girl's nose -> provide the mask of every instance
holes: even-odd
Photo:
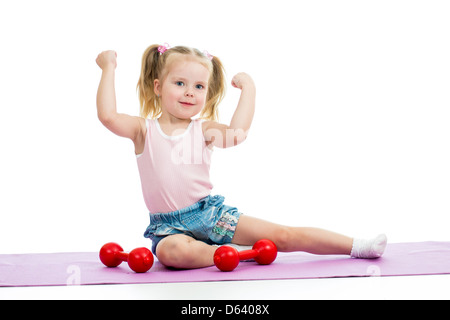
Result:
[[[185,96],[188,97],[192,98],[194,95],[192,90],[190,89],[189,89],[185,92]]]

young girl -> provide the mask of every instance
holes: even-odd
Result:
[[[134,144],[145,202],[150,212],[150,223],[144,235],[153,241],[152,251],[165,266],[177,268],[199,268],[213,265],[213,256],[218,245],[230,243],[251,246],[259,239],[271,239],[281,252],[303,251],[315,254],[336,254],[349,255],[354,258],[378,258],[383,254],[387,240],[385,234],[369,240],[355,239],[329,231],[315,228],[283,226],[242,214],[236,208],[224,204],[224,197],[211,194],[212,186],[209,176],[211,155],[213,147],[226,148],[241,144],[245,140],[251,125],[255,108],[255,84],[249,75],[241,73],[234,76],[231,83],[233,87],[241,90],[241,95],[235,112],[229,125],[217,123],[218,106],[224,95],[225,86],[223,66],[218,58],[192,48],[180,46],[170,48],[166,45],[152,45],[143,53],[141,74],[138,84],[140,103],[140,117],[117,113],[114,82],[117,54],[113,51],[102,52],[95,61],[103,71],[97,94],[98,119],[113,133],[131,139]]]

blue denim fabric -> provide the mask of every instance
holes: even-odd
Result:
[[[218,195],[214,196],[207,196],[191,206],[169,213],[158,213],[154,214],[150,213],[150,223],[143,236],[151,239],[153,243],[152,248],[152,252],[156,255],[156,246],[162,239],[168,236],[178,234],[183,234],[204,242],[208,244],[223,244],[230,243],[234,235],[237,224],[241,214],[235,207],[231,207],[223,204],[224,200],[223,196]]]

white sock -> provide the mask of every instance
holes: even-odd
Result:
[[[351,258],[357,258],[372,259],[381,257],[383,254],[387,244],[387,238],[385,234],[379,234],[376,238],[370,239],[353,239],[353,245],[351,253]]]

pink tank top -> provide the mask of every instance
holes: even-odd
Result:
[[[179,210],[192,205],[210,194],[213,186],[210,181],[209,173],[212,151],[207,147],[202,130],[202,123],[200,119],[193,120],[185,131],[181,135],[167,136],[162,130],[157,120],[146,120],[147,130],[143,154],[137,155],[137,161],[145,203],[150,213],[165,213]]]

